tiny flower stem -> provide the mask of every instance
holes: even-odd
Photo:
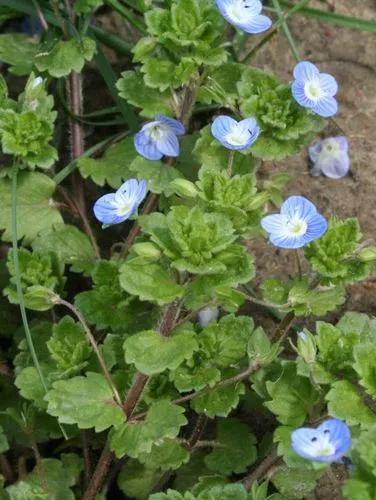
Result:
[[[302,279],[303,274],[302,271],[301,259],[300,258],[299,249],[298,249],[294,251],[295,255],[297,270],[299,279]]]
[[[113,381],[110,373],[106,365],[103,357],[99,349],[95,339],[90,330],[85,320],[80,312],[76,309],[74,305],[56,295],[54,297],[54,303],[58,305],[62,305],[69,309],[76,317],[82,326],[87,337],[97,357],[105,377],[110,388],[114,396],[116,403],[122,408],[122,402],[119,394],[115,385]]]
[[[228,172],[229,177],[232,177],[233,173],[233,167],[234,163],[235,151],[233,150],[231,150],[229,156],[227,170],[227,174]]]

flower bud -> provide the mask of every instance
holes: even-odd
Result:
[[[369,247],[361,250],[358,255],[360,260],[363,262],[369,262],[376,261],[376,247]]]
[[[307,330],[298,333],[297,348],[298,354],[302,357],[304,361],[308,364],[314,363],[316,359],[316,352],[317,352],[315,339],[313,335]]]
[[[153,243],[149,242],[143,242],[141,243],[137,243],[132,246],[133,251],[139,256],[147,258],[151,260],[158,260],[160,257],[161,253],[159,249]]]
[[[172,181],[169,185],[174,191],[174,192],[180,196],[184,197],[193,198],[197,196],[198,192],[196,187],[195,184],[188,180],[179,178]]]
[[[219,315],[219,309],[215,307],[206,307],[199,312],[198,315],[199,322],[201,327],[206,327],[212,321],[217,319]]]

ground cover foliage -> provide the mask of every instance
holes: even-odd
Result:
[[[0,270],[0,499],[43,500],[126,498],[160,500],[283,500],[320,498],[320,487],[327,482],[348,500],[376,499],[376,318],[353,310],[330,316],[345,303],[348,285],[370,278],[376,263],[376,247],[364,239],[357,218],[340,219],[299,196],[287,199],[283,192],[290,176],[278,168],[278,161],[299,152],[327,134],[328,124],[338,127],[332,116],[333,100],[320,102],[321,91],[302,79],[312,67],[292,66],[290,83],[252,65],[252,57],[279,29],[284,33],[299,64],[299,54],[287,24],[291,15],[308,15],[355,29],[376,30],[374,23],[308,8],[308,2],[264,2],[266,19],[244,23],[237,13],[258,7],[258,0],[63,0],[0,0],[0,59],[3,71],[0,77],[0,231],[1,235]],[[291,434],[303,427],[316,428],[330,419],[341,421],[351,435],[351,446],[334,460],[330,451],[299,453]],[[270,243],[296,255],[296,275],[259,275],[251,244],[258,238],[269,238]],[[98,16],[115,14],[127,29],[127,37],[106,31],[97,23]],[[111,105],[94,102],[87,103],[93,74]],[[264,161],[275,161],[275,173],[267,179],[259,175]],[[249,303],[271,317],[266,324],[250,314]],[[253,43],[248,53],[244,47],[250,36]],[[320,157],[329,173],[328,156]]]

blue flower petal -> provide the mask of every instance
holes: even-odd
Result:
[[[333,116],[337,113],[338,109],[338,104],[335,98],[333,97],[323,97],[311,108],[313,112],[325,118]]]
[[[258,34],[267,31],[272,25],[272,20],[264,15],[257,15],[248,21],[243,23],[239,23],[238,26],[240,28],[244,31],[250,34]]]
[[[338,91],[338,84],[336,80],[333,76],[329,74],[321,73],[319,76],[320,86],[323,92],[328,96],[333,97]]]
[[[327,230],[328,224],[325,218],[320,214],[316,213],[316,214],[310,217],[307,222],[307,230],[304,236],[305,244],[309,243],[321,237]]]
[[[151,139],[149,135],[143,130],[142,130],[136,134],[134,138],[134,142],[135,148],[138,153],[145,158],[149,160],[158,160],[162,158],[163,154],[157,148],[155,143]]]
[[[303,427],[292,432],[291,437],[291,444],[294,451],[300,456],[304,458],[309,460],[322,461],[320,456],[317,455],[317,449],[315,443],[320,439],[321,433],[317,429],[305,428]],[[324,458],[330,458],[330,456]]]
[[[95,217],[104,224],[116,224],[121,222],[124,220],[123,217],[118,215],[118,207],[115,201],[115,193],[111,193],[103,196],[97,200],[93,208]]]
[[[310,160],[314,163],[318,160],[319,156],[322,151],[323,147],[323,141],[321,141],[319,142],[314,144],[309,147],[308,151]]]
[[[179,141],[176,135],[171,131],[164,131],[156,143],[158,150],[166,156],[176,157],[179,156],[180,148]]]
[[[293,74],[295,79],[301,82],[305,83],[312,80],[316,79],[319,75],[319,71],[317,67],[313,64],[307,61],[302,61],[295,66]]]
[[[314,107],[314,101],[307,97],[305,91],[304,83],[303,82],[299,80],[295,80],[292,84],[291,88],[292,94],[295,100],[302,106],[306,108],[312,108],[313,105]]]
[[[296,249],[301,248],[307,244],[307,242],[304,237],[300,236],[294,236],[283,234],[279,234],[275,233],[270,235],[270,242],[275,246],[285,249]]]
[[[304,220],[308,219],[311,216],[317,214],[317,210],[314,204],[308,200],[304,197],[300,196],[290,196],[282,205],[280,210],[281,214],[292,218],[297,215],[300,218]]]
[[[170,117],[169,117],[162,115],[156,115],[155,119],[160,122],[168,126],[175,135],[179,136],[185,134],[185,128],[183,124],[179,121]]]
[[[212,124],[211,131],[213,135],[219,142],[223,142],[226,140],[226,136],[230,133],[237,124],[236,120],[228,116],[222,115],[217,117],[216,117]]]
[[[324,156],[318,159],[315,165],[315,168],[319,169],[326,177],[334,179],[338,179],[344,177],[349,173],[350,167],[350,159],[347,153],[340,152],[338,157],[334,158],[332,157]]]
[[[351,446],[351,434],[349,429],[347,425],[343,422],[337,419],[329,419],[320,425],[317,430],[324,433],[326,431],[330,433],[330,440],[334,445],[336,449],[336,460],[349,450]]]
[[[262,218],[261,223],[262,228],[269,233],[279,233],[283,232],[286,222],[286,218],[284,217],[280,214],[271,214],[273,215],[269,215]]]

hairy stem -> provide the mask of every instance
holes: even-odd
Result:
[[[55,295],[54,298],[54,303],[58,305],[62,305],[69,309],[76,317],[82,326],[87,337],[97,357],[105,377],[114,397],[117,404],[121,407],[122,403],[120,396],[110,374],[103,357],[99,349],[95,339],[90,330],[85,320],[80,312],[74,305],[67,301]]]
[[[68,103],[71,114],[69,120],[69,124],[71,133],[72,149],[71,155],[73,161],[80,157],[84,154],[84,136],[81,124],[72,117],[75,116],[81,116],[83,112],[82,85],[82,78],[79,73],[73,72],[68,76],[67,87],[67,91]],[[75,173],[73,177],[74,198],[74,202],[77,212],[81,219],[83,227],[91,242],[97,258],[100,259],[100,251],[86,213],[86,204],[82,180],[79,174]]]
[[[83,500],[93,500],[102,486],[104,482],[113,459],[113,454],[108,443],[102,452],[102,453],[92,477],[89,485],[83,496]],[[133,413],[136,408],[149,377],[141,373],[137,373],[132,385],[122,406],[127,419],[131,419]],[[176,303],[171,303],[166,309],[160,325],[160,334],[166,337],[170,335],[174,327],[174,324],[178,310]]]
[[[276,448],[274,448],[271,452],[252,472],[243,479],[242,484],[248,492],[251,488],[254,482],[264,478],[268,472],[275,464],[279,459]]]

